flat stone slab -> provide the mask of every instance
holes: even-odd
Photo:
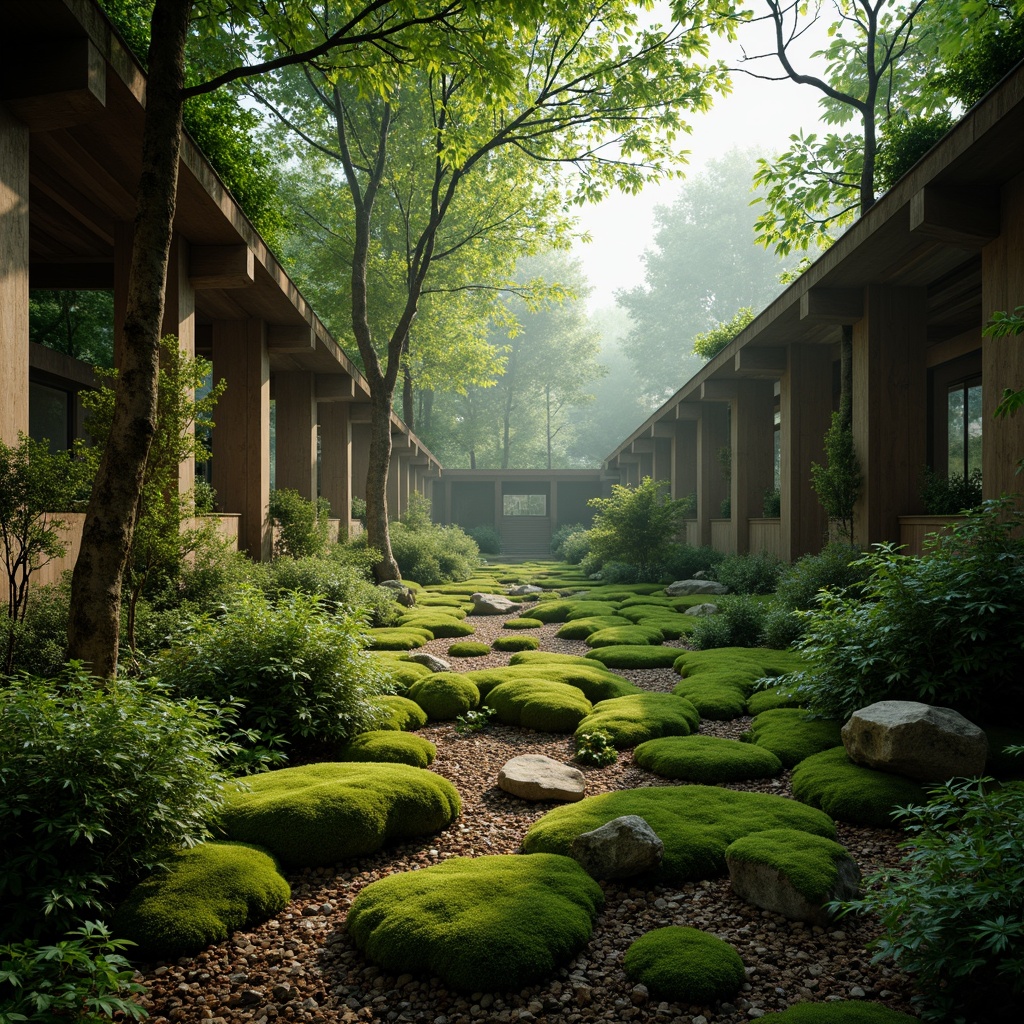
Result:
[[[574,802],[582,799],[585,792],[585,778],[582,771],[543,755],[520,755],[506,762],[498,773],[498,784],[501,789],[520,798],[533,801],[555,800],[565,802]]]
[[[474,606],[472,614],[479,615],[507,615],[513,612],[521,610],[521,605],[504,595],[496,594],[487,594],[479,592],[470,596]]]
[[[408,655],[407,661],[424,665],[430,669],[434,673],[451,671],[451,663],[444,659],[427,652],[413,652]]]
[[[688,579],[690,580],[675,581],[665,588],[665,594],[670,597],[698,595],[707,595],[716,596],[728,593],[728,588],[717,581],[701,579]]]

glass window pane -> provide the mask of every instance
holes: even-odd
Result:
[[[950,478],[963,477],[965,473],[965,458],[964,441],[965,437],[964,406],[964,392],[961,386],[948,392],[948,474]]]
[[[967,443],[967,472],[971,473],[982,468],[982,440],[983,426],[982,403],[982,386],[979,384],[970,386],[967,390],[967,420],[966,425]]]
[[[547,495],[504,494],[503,499],[503,515],[508,516],[547,516],[546,506]]]
[[[52,452],[66,450],[68,446],[69,400],[69,392],[30,382],[29,389],[29,433],[32,438],[38,440],[47,439]]]

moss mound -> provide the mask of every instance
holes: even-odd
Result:
[[[587,656],[608,668],[617,669],[655,669],[671,667],[678,655],[678,649],[669,647],[657,646],[614,645],[594,649]]]
[[[634,760],[642,767],[664,778],[707,784],[742,781],[746,779],[770,777],[778,774],[782,769],[781,761],[768,750],[735,740],[707,736],[693,735],[689,736],[669,736],[643,742],[634,751]]]
[[[583,656],[564,654],[537,650],[539,651],[518,652],[511,657],[509,662],[511,666],[548,664],[549,665],[574,665],[591,666],[592,662]]]
[[[747,714],[755,716],[769,710],[805,707],[805,700],[793,692],[791,688],[783,686],[777,686],[756,691],[750,695],[747,701]]]
[[[835,819],[851,824],[879,828],[892,828],[891,811],[898,806],[925,803],[926,792],[916,781],[857,765],[848,759],[843,746],[810,755],[796,766],[792,778],[793,796],[801,802],[820,809]]]
[[[545,624],[538,619],[527,617],[519,617],[507,621],[503,624],[503,628],[513,630],[522,630],[539,628]]]
[[[883,1005],[859,1001],[834,1001],[825,1003],[797,1003],[783,1011],[764,1014],[760,1019],[765,1024],[919,1024],[918,1018],[892,1009]]]
[[[433,634],[427,629],[416,626],[400,626],[396,627],[378,627],[367,630],[369,638],[369,648],[375,650],[396,650],[401,651],[413,649],[420,646],[434,638]]]
[[[479,689],[464,675],[450,672],[442,672],[433,674],[418,681],[408,690],[407,696],[424,710],[431,721],[452,721],[469,710],[478,706],[480,699]],[[490,650],[486,645],[482,645],[488,654]]]
[[[491,649],[486,643],[479,641],[461,641],[453,644],[448,647],[447,654],[451,657],[455,658],[470,657],[478,657],[490,654]]]
[[[429,630],[435,639],[446,638],[457,638],[472,635],[474,628],[453,615],[425,610],[402,617],[399,627],[411,626]]]
[[[432,673],[427,666],[413,662],[403,661],[393,656],[387,656],[383,653],[377,653],[375,664],[380,666],[394,684],[403,691],[420,679]]]
[[[539,602],[531,611],[531,616],[545,623],[562,622],[592,616],[598,616],[615,614],[617,606],[612,603],[597,601],[575,600],[553,600]]]
[[[574,686],[581,690],[591,703],[627,695],[644,693],[640,688],[588,659],[581,659],[582,663],[536,663],[511,665],[495,669],[481,669],[466,673],[465,677],[477,685],[482,696],[486,695],[494,686],[517,679],[538,679]]]
[[[167,870],[153,875],[136,886],[115,913],[112,924],[115,934],[137,943],[139,957],[169,960],[197,953],[212,943],[224,942],[235,930],[253,927],[282,910],[291,898],[289,885],[279,873],[272,857],[262,850],[236,843],[207,843],[173,853],[168,860]]]
[[[809,756],[842,744],[841,723],[833,720],[812,718],[810,712],[800,709],[780,708],[762,712],[753,719],[748,735],[752,742],[774,753],[786,768],[792,768]]]
[[[735,995],[746,980],[744,965],[737,951],[726,942],[698,929],[678,926],[669,926],[648,932],[629,946],[623,959],[626,976],[645,985],[655,998],[686,1004],[706,1004]]]
[[[414,701],[404,696],[392,695],[387,695],[374,698],[374,703],[382,708],[384,717],[377,726],[379,730],[413,731],[423,727],[427,721],[427,716],[424,710]]]
[[[586,645],[592,648],[623,645],[660,645],[665,639],[663,632],[657,627],[633,624],[626,626],[614,626],[599,630],[589,636],[586,640]]]
[[[593,712],[580,723],[577,733],[603,732],[617,749],[632,747],[647,740],[670,735],[687,736],[699,727],[699,714],[690,702],[670,694],[638,693],[599,702],[594,707]]]
[[[298,867],[328,865],[373,853],[388,842],[437,832],[455,820],[461,809],[458,793],[452,784],[434,773],[402,764],[348,763],[313,764],[270,772],[247,779],[248,792],[230,791],[220,819],[228,839],[266,847],[285,864]]]
[[[635,620],[636,624],[659,629],[662,633],[666,640],[676,640],[696,629],[699,620],[693,617],[687,617],[671,611],[663,611],[654,609],[650,613],[637,616]]]
[[[372,961],[392,974],[410,973],[439,976],[448,986],[465,991],[502,991],[517,989],[546,977],[573,957],[591,936],[593,920],[603,900],[602,890],[576,862],[566,857],[498,855],[473,858],[455,858],[423,870],[392,875],[366,886],[354,900],[348,915],[348,929],[356,945]]]
[[[535,637],[527,636],[499,636],[493,641],[492,646],[494,650],[504,652],[513,652],[529,650],[536,650],[539,646],[539,642]]]
[[[673,599],[667,597],[662,595],[650,594],[633,594],[632,596],[622,599],[620,603],[620,611],[629,608],[643,607],[666,608],[673,608]]]
[[[800,656],[789,650],[782,651],[763,648],[740,648],[730,647],[694,652],[685,652],[678,657],[674,666],[683,678],[673,692],[692,701],[704,718],[714,720],[728,720],[745,715],[748,701],[757,679],[785,674],[803,666]]]
[[[669,884],[719,877],[726,873],[725,851],[731,843],[745,835],[769,829],[790,828],[835,839],[835,826],[827,814],[780,796],[693,785],[674,787],[651,787],[600,794],[550,811],[531,826],[522,843],[526,853],[567,853],[573,838],[629,813],[643,817],[666,845],[660,875]]]
[[[337,760],[345,762],[370,762],[399,763],[425,768],[432,763],[436,755],[436,746],[424,738],[406,732],[384,731],[371,731],[356,736],[338,751]]]
[[[561,626],[556,633],[556,638],[571,640],[585,640],[594,633],[602,629],[630,624],[630,620],[617,615],[607,615],[605,616],[588,616],[568,621]]]
[[[534,679],[521,679],[503,683],[491,689],[484,700],[484,704],[495,709],[497,719],[504,724],[520,726],[542,732],[571,733],[591,711],[592,705],[578,688],[560,683]]]

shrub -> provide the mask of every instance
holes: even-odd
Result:
[[[715,568],[715,578],[736,594],[770,594],[775,591],[784,565],[777,556],[768,552],[756,554],[728,555]]]
[[[214,709],[195,700],[175,702],[154,684],[116,681],[104,688],[75,665],[58,680],[23,676],[8,681],[0,711],[0,940],[59,935],[79,923],[86,913],[105,912],[122,887],[153,870],[172,849],[193,844],[208,837],[207,821],[220,804],[220,786],[224,777],[217,763],[230,751],[219,738],[223,722]]]
[[[718,322],[713,328],[706,332],[695,335],[692,342],[693,353],[706,361],[710,360],[727,346],[755,318],[755,311],[749,307],[740,307],[730,320]]]
[[[706,572],[716,567],[726,556],[710,547],[694,547],[684,544],[668,545],[663,557],[663,562],[666,575],[674,580],[692,579],[697,572]]]
[[[826,593],[819,607],[807,614],[807,633],[798,645],[811,661],[811,668],[793,679],[812,710],[825,716],[846,719],[853,711],[881,700],[910,700],[956,708],[974,721],[1018,717],[1024,701],[1020,670],[1024,636],[1018,626],[1024,613],[1024,544],[1010,534],[1021,516],[1007,500],[986,502],[945,536],[935,537],[923,557],[898,555],[892,545],[882,545],[859,560],[868,573],[863,598]]]
[[[65,938],[51,945],[43,945],[31,940],[0,946],[0,1019],[6,1022],[24,1021],[43,1022],[73,1020],[86,1024],[96,1024],[113,1019],[142,1020],[149,1014],[128,996],[146,993],[146,987],[133,981],[134,971],[121,952],[132,943],[122,939],[114,939],[103,923],[93,921],[69,932]]]
[[[529,650],[535,650],[539,648],[539,642],[536,637],[526,636],[499,636],[493,641],[492,646],[495,651],[506,652],[515,652]]]
[[[781,515],[781,490],[777,487],[764,492],[762,512],[764,518],[779,518]]]
[[[812,485],[830,522],[835,523],[852,546],[854,529],[854,510],[862,483],[862,476],[854,442],[852,427],[848,422],[844,423],[841,413],[834,411],[830,427],[823,438],[827,465],[822,466],[815,463],[811,465]]]
[[[952,477],[926,468],[921,481],[921,499],[927,514],[947,516],[958,515],[964,510],[977,507],[982,501],[982,474],[980,469],[976,469],[968,475]]]
[[[367,508],[365,499],[357,496],[352,496],[350,504],[350,517],[354,520],[362,521],[366,519]]]
[[[565,555],[564,545],[568,538],[575,534],[585,532],[587,528],[583,523],[574,523],[561,525],[552,533],[550,547],[551,552],[557,557],[564,559]]]
[[[583,764],[600,767],[615,763],[618,757],[618,752],[611,740],[606,734],[595,731],[578,733],[574,736],[574,759]]]
[[[564,539],[561,545],[563,559],[571,565],[580,565],[590,553],[591,545],[591,531],[581,528]]]
[[[646,985],[654,998],[685,1004],[706,1004],[735,995],[746,980],[743,962],[735,948],[717,937],[691,927],[669,926],[650,931],[632,943],[626,951],[623,965],[628,978]]]
[[[765,605],[752,596],[742,595],[716,599],[719,609],[719,614],[699,617],[689,636],[693,646],[699,650],[728,647],[758,647],[764,644],[764,629],[767,610]]]
[[[956,780],[930,790],[926,805],[899,808],[894,815],[910,835],[900,846],[905,858],[901,866],[868,879],[874,886],[859,900],[844,905],[844,910],[880,916],[885,935],[876,941],[874,961],[892,959],[898,968],[916,975],[925,1019],[950,1020],[961,1013],[973,1016],[983,1006],[988,1020],[1011,1020],[1017,1013],[1024,988],[1024,843],[1020,825],[1024,815],[1024,784],[991,785],[990,779]]]
[[[817,605],[820,591],[827,589],[837,591],[847,590],[854,596],[869,574],[867,567],[861,560],[860,550],[838,542],[829,543],[819,554],[803,556],[794,563],[784,568],[776,588],[776,595],[780,604],[787,609],[804,610],[813,608]]]
[[[421,528],[411,529],[401,523],[391,523],[390,534],[393,554],[404,577],[426,586],[470,579],[479,564],[479,549],[473,539],[457,526],[426,525]]]
[[[476,543],[481,553],[492,554],[497,554],[501,552],[502,543],[500,534],[492,527],[484,525],[471,528],[468,532],[469,537]]]
[[[760,641],[764,646],[777,649],[784,649],[798,641],[803,634],[803,621],[795,611],[785,607],[776,600],[769,603],[765,608]]]
[[[496,713],[495,709],[490,707],[481,707],[475,710],[469,710],[456,718],[455,731],[456,736],[461,738],[467,735],[484,731]]]
[[[243,741],[250,757],[257,759],[268,754],[277,761],[286,759],[286,747],[302,743],[339,743],[376,725],[376,713],[369,699],[388,687],[378,661],[364,654],[366,641],[357,612],[331,612],[320,598],[299,593],[288,594],[273,606],[261,592],[243,588],[221,619],[197,615],[187,630],[172,638],[172,646],[158,660],[158,674],[177,694],[221,702],[235,700],[239,702],[238,726],[248,734]]]
[[[409,494],[406,508],[400,518],[400,522],[409,531],[417,532],[431,527],[431,500],[418,491],[413,491]]]
[[[271,491],[268,509],[269,519],[278,532],[275,547],[277,555],[297,558],[321,555],[326,551],[329,539],[329,525],[330,506],[326,498],[319,498],[314,502],[303,498],[296,490],[284,488]]]

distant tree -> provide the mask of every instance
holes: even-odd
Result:
[[[107,291],[58,290],[32,290],[29,300],[29,340],[91,364],[108,367],[113,365],[113,340],[114,318],[113,294]]]

